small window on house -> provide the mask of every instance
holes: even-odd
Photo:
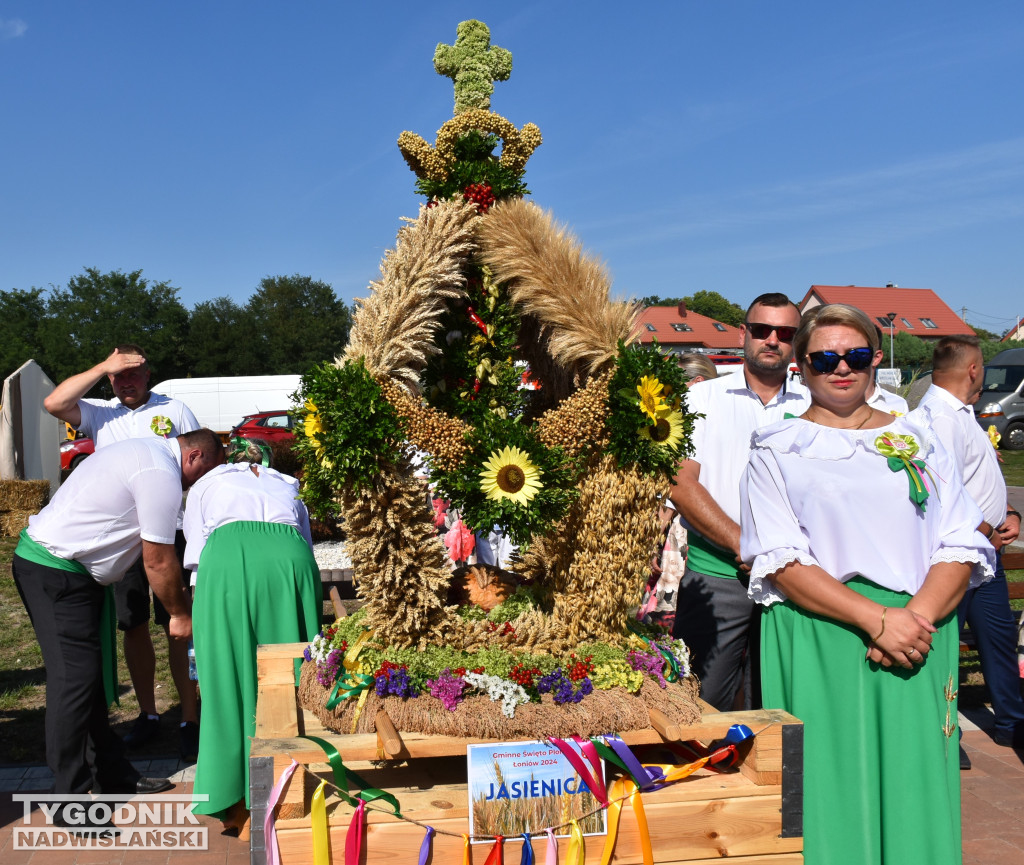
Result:
[[[683,323],[672,323],[671,326],[676,332],[692,332],[692,328],[689,324]]]
[[[900,319],[901,321],[907,329],[913,329],[913,325],[907,318],[901,317]]]
[[[722,324],[717,322],[712,322],[715,329],[721,332],[726,332],[727,328]]]
[[[931,329],[937,329],[937,325],[929,318],[923,318],[923,317],[919,319],[925,327]]]
[[[646,323],[646,329],[651,332],[656,332],[656,327],[652,324],[648,323],[647,325]]]
[[[885,316],[879,316],[875,319],[880,325],[883,329],[888,330],[890,327],[890,323],[889,319]],[[905,322],[905,318],[903,321]]]

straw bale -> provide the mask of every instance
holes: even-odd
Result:
[[[29,518],[37,512],[34,511],[5,511],[0,513],[0,536],[7,537],[17,537],[28,525]]]
[[[0,485],[0,511],[21,511],[33,513],[38,513],[48,501],[50,485],[48,480],[1,480]]]

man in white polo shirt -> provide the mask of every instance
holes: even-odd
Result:
[[[223,446],[210,430],[199,430],[174,438],[133,439],[108,445],[82,464],[22,533],[12,561],[13,576],[39,640],[47,675],[45,730],[47,760],[55,779],[56,794],[83,794],[98,786],[103,793],[153,793],[169,787],[167,780],[142,778],[123,755],[120,739],[109,729],[106,698],[116,692],[116,648],[113,644],[113,599],[105,586],[120,580],[129,564],[142,554],[149,581],[169,612],[169,634],[182,643],[192,634],[190,603],[183,590],[181,568],[173,546],[182,490],[224,461]]]
[[[993,579],[967,591],[958,610],[961,623],[967,621],[974,636],[986,685],[990,692],[995,720],[995,742],[1002,746],[1024,747],[1024,700],[1021,696],[1017,655],[1017,626],[1010,612],[1007,583],[1001,560],[1001,547],[1016,540],[1020,529],[1020,514],[1008,508],[1005,482],[999,467],[996,451],[975,418],[972,406],[980,395],[984,378],[984,361],[978,338],[972,335],[944,337],[937,343],[933,355],[932,383],[912,415],[932,430],[957,461],[965,488],[982,512],[984,521],[979,527],[997,550],[997,570]],[[961,748],[961,768],[970,768],[970,760]]]
[[[756,605],[747,598],[747,579],[739,564],[740,481],[748,461],[752,433],[789,415],[800,415],[810,405],[806,389],[799,380],[788,381],[788,368],[793,358],[792,340],[801,319],[797,307],[783,294],[771,293],[758,296],[747,311],[741,333],[745,364],[741,375],[732,374],[699,382],[687,391],[687,410],[705,415],[695,421],[693,432],[694,457],[681,463],[670,495],[688,530],[689,551],[685,571],[679,586],[673,636],[684,640],[691,650],[694,670],[701,682],[701,697],[720,711],[731,710],[743,677],[744,658],[748,659],[750,703],[759,704],[759,686],[749,678],[757,678]]]
[[[98,451],[115,442],[135,438],[171,437],[201,428],[193,413],[181,402],[149,390],[150,370],[142,349],[133,343],[118,346],[103,362],[62,382],[43,402],[47,411],[92,438]],[[118,626],[124,633],[124,652],[131,679],[140,708],[140,714],[125,740],[126,746],[136,747],[156,737],[160,730],[155,695],[155,653],[149,628],[150,611],[149,588],[141,559],[130,563],[122,579],[115,584]],[[179,747],[183,758],[194,760],[198,750],[198,702],[195,684],[189,680],[187,644],[170,639],[167,612],[157,597],[153,603],[155,619],[168,634],[169,664],[181,704],[182,716]],[[115,397],[111,400],[84,399],[84,395],[105,376],[110,381]],[[179,517],[176,541],[180,561],[184,546]]]

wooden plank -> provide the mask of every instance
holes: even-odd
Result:
[[[331,585],[329,592],[330,599],[337,619],[347,618],[347,611],[342,602],[337,586]]]
[[[256,714],[256,726],[266,735],[272,735],[284,738],[299,736],[296,706],[296,693],[293,676],[291,682],[272,684],[261,682],[258,687]],[[256,752],[251,750],[251,754]]]
[[[777,796],[761,796],[686,802],[664,801],[659,792],[644,795],[644,805],[656,862],[689,862],[728,857],[740,862],[779,862],[778,854],[801,854],[802,838],[781,838],[781,824]],[[378,862],[411,861],[417,856],[425,831],[420,825],[389,819],[368,822],[366,842],[367,865]],[[449,817],[432,818],[429,822],[437,831],[433,844],[433,861],[460,861],[462,853],[461,833],[465,831],[465,818],[452,813]],[[312,859],[311,834],[307,824],[294,828],[279,823],[277,832],[282,864],[307,863]],[[638,828],[631,811],[625,808],[620,823],[614,861],[625,865],[642,862]],[[331,842],[336,858],[343,852],[350,816],[339,809],[329,816]],[[586,862],[595,865],[600,862],[605,842],[603,836],[586,839]],[[508,842],[504,855],[513,861],[519,853],[518,843]],[[564,862],[568,845],[564,840],[559,845],[560,860]],[[543,841],[538,839],[534,845],[535,857],[543,853]],[[478,855],[487,853],[488,845],[477,845]],[[801,862],[799,858],[780,861]]]
[[[1024,569],[1024,552],[1003,552],[1002,559],[1003,568],[1009,570]],[[1024,597],[1024,583],[1009,583],[1012,598]],[[1019,592],[1022,594],[1015,594],[1012,592]]]

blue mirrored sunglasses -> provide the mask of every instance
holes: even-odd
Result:
[[[820,373],[832,373],[837,369],[841,361],[845,361],[851,370],[865,370],[870,366],[875,352],[870,347],[862,347],[849,350],[844,354],[840,354],[830,351],[809,352],[807,356],[814,370]]]

